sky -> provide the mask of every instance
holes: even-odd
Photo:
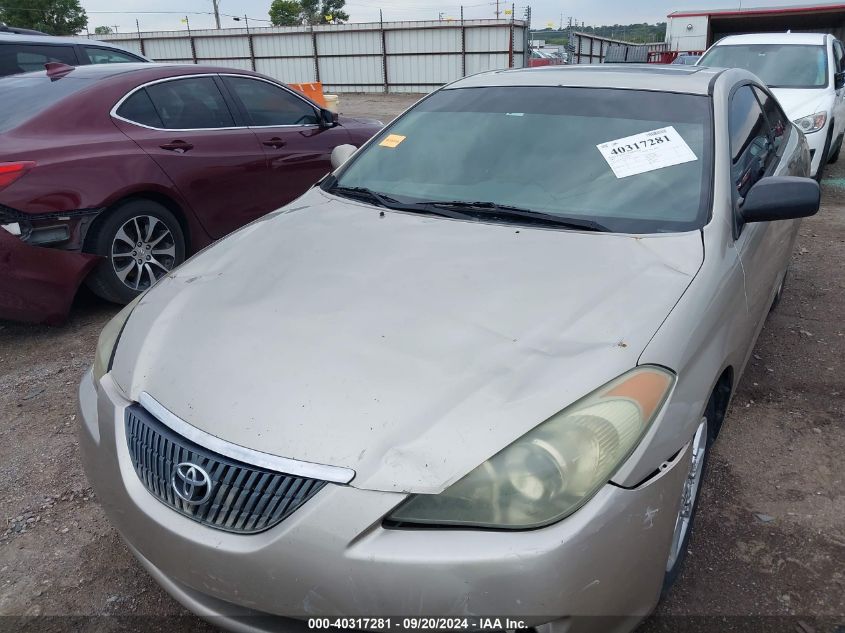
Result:
[[[735,8],[743,1],[744,7],[800,4],[801,0],[650,0],[568,0],[564,2],[551,0],[515,0],[515,15],[521,19],[527,5],[532,6],[532,27],[544,28],[551,22],[556,28],[563,19],[565,24],[569,17],[592,26],[665,21],[667,14],[674,10],[720,8]],[[135,31],[137,18],[141,31],[186,29],[182,19],[187,15],[192,29],[213,28],[212,0],[87,0],[80,0],[89,15],[89,29],[99,25],[117,26],[119,31]],[[448,0],[441,2],[434,0],[347,0],[346,10],[352,22],[378,21],[380,8],[386,21],[455,18],[460,18],[460,0]],[[267,14],[271,0],[220,0],[220,14],[249,16],[250,26],[269,26]],[[496,0],[466,0],[464,14],[466,19],[495,18]],[[221,27],[240,27],[244,24],[224,15],[221,19]],[[510,9],[512,2],[500,2],[500,10]]]

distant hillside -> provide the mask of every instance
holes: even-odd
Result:
[[[661,42],[665,40],[666,26],[665,21],[654,24],[641,23],[637,24],[600,26],[596,27],[588,26],[573,28],[575,31],[593,34],[598,36],[634,42]],[[551,44],[567,44],[567,30],[551,29],[531,29],[531,39],[542,39]]]

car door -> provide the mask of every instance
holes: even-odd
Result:
[[[227,103],[214,75],[202,75],[174,78],[148,84],[138,89],[125,98],[114,111],[117,125],[158,163],[190,205],[200,222],[213,238],[219,238],[270,210],[262,200],[263,190],[268,184],[266,158],[254,135]]]
[[[331,169],[330,156],[334,147],[350,142],[350,136],[342,126],[325,127],[320,125],[319,111],[313,104],[289,89],[267,80],[243,75],[223,75],[223,80],[264,150],[268,161],[267,181],[261,191],[261,201],[268,211],[283,206],[303,193]]]
[[[728,119],[731,153],[731,177],[735,220],[736,246],[744,270],[746,298],[749,316],[748,348],[746,359],[767,315],[788,262],[796,227],[792,221],[762,222],[743,225],[739,219],[743,200],[752,186],[762,178],[775,175],[788,175],[792,168],[783,157],[791,137],[795,132],[773,97],[758,87],[746,84],[739,87],[730,98]]]

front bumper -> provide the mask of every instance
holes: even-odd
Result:
[[[659,596],[683,480],[689,466],[689,450],[683,449],[661,472],[634,490],[606,485],[591,501],[569,518],[546,528],[521,532],[425,529],[384,529],[381,521],[406,495],[329,484],[278,526],[256,535],[237,535],[204,527],[166,507],[145,489],[133,469],[125,440],[124,409],[130,404],[108,375],[95,387],[88,372],[80,385],[80,443],[85,469],[109,517],[142,563],[165,589],[191,610],[233,630],[268,630],[257,616],[277,615],[301,619],[317,615],[334,616],[486,615],[528,617],[546,622],[574,616],[627,616],[625,630],[652,610]],[[554,631],[576,631],[568,619]]]
[[[97,256],[83,253],[36,246],[24,242],[18,237],[0,228],[0,318],[28,322],[59,323],[65,319],[81,282],[100,260]]]

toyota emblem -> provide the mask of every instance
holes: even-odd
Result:
[[[210,477],[204,469],[192,462],[182,462],[175,467],[171,480],[172,487],[178,498],[188,505],[196,506],[204,504],[212,495],[213,487]]]

